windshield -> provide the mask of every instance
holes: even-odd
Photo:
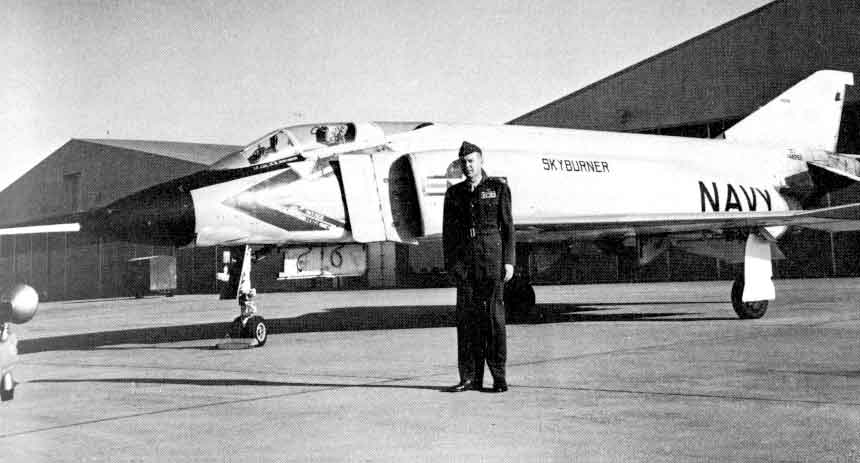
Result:
[[[209,168],[216,170],[241,168],[263,163],[269,162],[287,157],[299,153],[299,150],[286,129],[280,129],[269,133],[257,140],[247,145],[241,150],[231,153],[214,164]]]

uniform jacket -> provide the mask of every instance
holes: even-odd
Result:
[[[511,208],[511,194],[507,183],[502,179],[488,176],[482,172],[482,179],[474,191],[470,191],[468,180],[450,186],[445,194],[443,218],[443,244],[446,270],[458,281],[466,279],[482,280],[504,278],[504,264],[515,265],[515,239]]]

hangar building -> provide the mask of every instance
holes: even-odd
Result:
[[[816,70],[835,69],[855,72],[859,84],[847,91],[838,151],[860,154],[860,4],[854,0],[777,0],[512,120],[511,124],[621,131],[693,137],[713,137]],[[73,139],[0,193],[0,225],[91,209],[148,186],[200,170],[237,147],[165,142]],[[158,254],[177,257],[178,293],[213,293],[218,290],[213,276],[221,260],[219,248],[173,249],[105,241],[83,234],[0,236],[0,289],[16,281],[33,282],[44,299],[71,299],[128,295],[123,280],[128,259]],[[575,257],[566,252],[570,243],[520,245],[518,251],[530,256],[522,260],[535,283],[558,283],[708,279],[732,279],[738,270],[714,260],[674,250],[641,269],[587,246]],[[444,284],[441,250],[438,242],[416,247],[387,244],[370,248],[367,277],[326,281],[276,282],[261,286],[261,290],[278,290],[364,286],[423,286]],[[787,236],[780,244],[789,259],[775,263],[777,277],[860,276],[860,241],[857,234],[804,231]],[[860,188],[850,188],[825,198],[831,204],[860,201]],[[272,275],[280,261],[275,257],[255,266],[255,273]]]
[[[237,148],[232,146],[147,141],[71,139],[0,193],[0,223],[7,225],[84,211],[101,206],[146,187],[198,171]],[[215,249],[201,249],[178,252],[172,247],[144,245],[122,242],[108,242],[85,233],[55,233],[0,237],[0,289],[18,282],[26,282],[39,290],[41,300],[57,300],[125,296],[129,294],[124,282],[128,259],[156,255],[176,256],[179,266],[188,271],[178,274],[177,286],[186,292],[214,291]],[[203,279],[194,275],[206,273],[208,287],[201,287]]]

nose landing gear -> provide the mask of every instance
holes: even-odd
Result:
[[[254,316],[246,317],[239,316],[233,321],[230,334],[233,339],[249,339],[248,347],[261,347],[267,342],[268,330],[265,324],[264,317],[255,315]]]
[[[266,343],[268,335],[268,329],[262,316],[258,315],[255,299],[256,295],[256,289],[252,288],[250,280],[252,253],[250,246],[245,246],[243,257],[240,262],[233,262],[229,254],[225,254],[225,266],[234,265],[240,269],[236,283],[237,299],[240,311],[240,315],[234,319],[227,337],[231,338],[215,346],[220,349],[240,349],[254,347],[262,347]],[[225,271],[225,279],[229,282],[229,272]]]

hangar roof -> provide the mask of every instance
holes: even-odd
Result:
[[[243,147],[232,145],[204,144],[181,142],[138,140],[94,139],[76,139],[80,141],[143,152],[206,165],[212,164],[228,154]]]
[[[228,154],[240,148],[240,146],[142,140],[81,139],[71,139],[13,182],[0,191],[0,223],[11,224],[87,210],[100,206],[144,188],[204,169]]]
[[[686,41],[516,118],[509,123],[516,124],[605,130],[638,131],[743,117],[818,69],[834,69],[860,73],[860,4],[855,0],[776,0]],[[857,84],[846,91],[846,103],[860,102],[860,88]]]

